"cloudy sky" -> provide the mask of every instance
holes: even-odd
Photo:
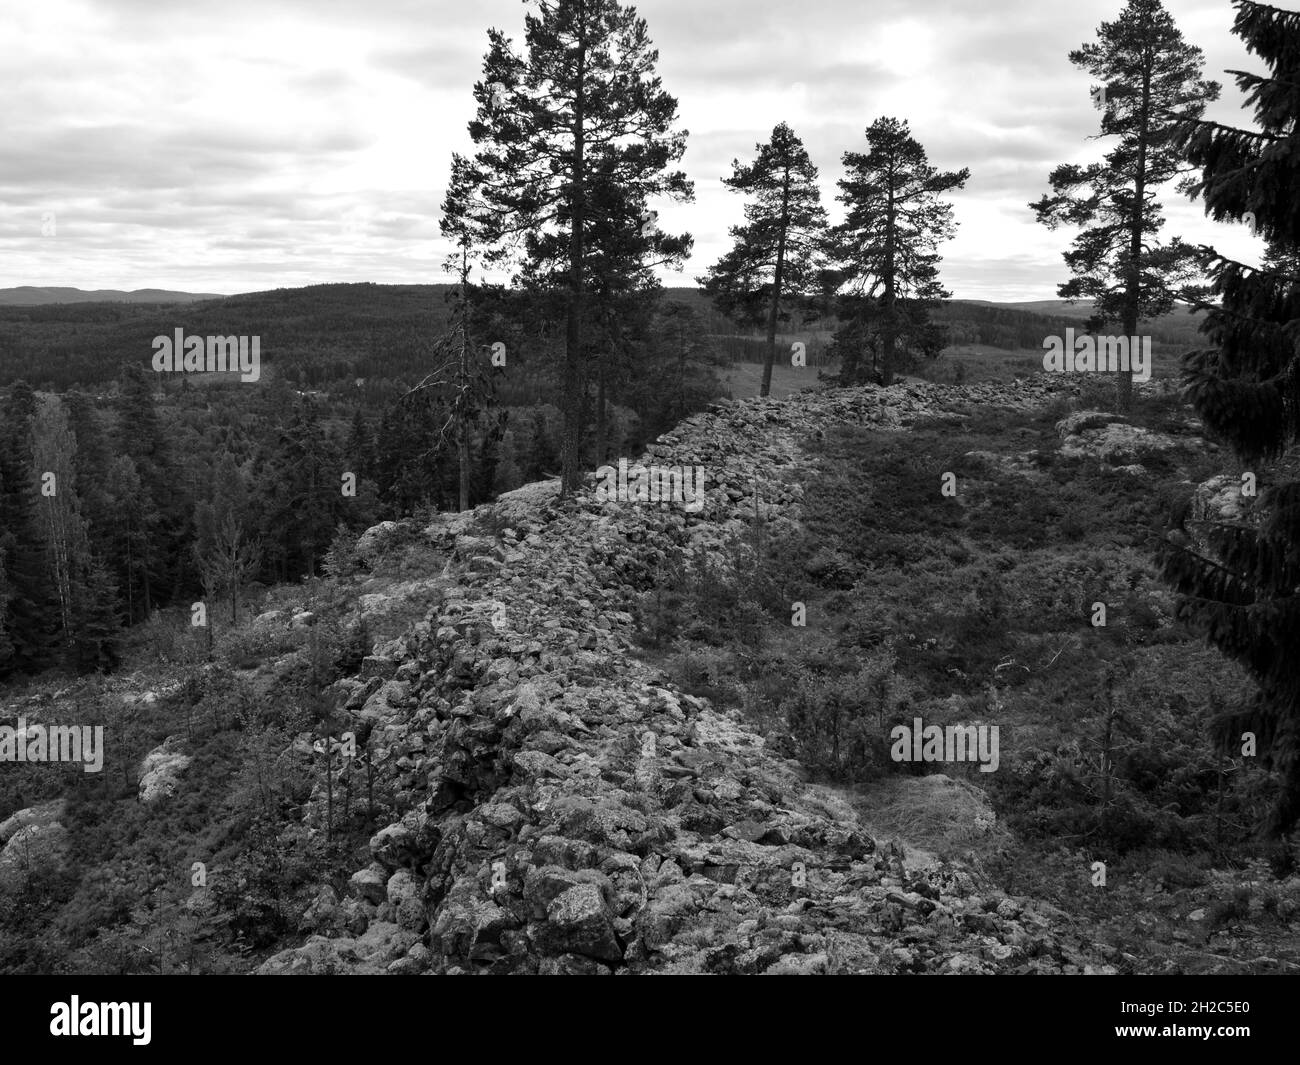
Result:
[[[84,288],[164,288],[229,293],[330,282],[420,283],[440,280],[446,245],[437,228],[451,151],[471,149],[466,131],[490,25],[522,44],[525,4],[513,0],[0,0],[0,285],[69,285]],[[1049,299],[1066,276],[1060,254],[1072,233],[1039,227],[1027,204],[1047,191],[1047,174],[1059,162],[1092,160],[1102,152],[1087,77],[1065,58],[1122,8],[1119,0],[649,0],[637,6],[659,51],[662,83],[680,101],[680,127],[691,131],[682,165],[697,187],[694,204],[660,206],[662,228],[695,234],[696,253],[682,274],[665,274],[666,284],[691,284],[727,247],[727,227],[741,220],[741,198],[720,185],[735,157],[749,158],[779,120],[790,122],[820,169],[831,218],[842,152],[862,148],[864,127],[882,114],[905,118],[937,167],[972,170],[966,189],[953,196],[959,235],[942,248],[944,282],[960,297],[1000,300]],[[1207,53],[1207,73],[1225,86],[1209,115],[1237,126],[1250,123],[1225,68],[1261,69],[1230,32],[1233,10],[1228,0],[1165,0],[1184,36]],[[1197,204],[1169,192],[1167,231],[1255,262],[1259,249],[1244,228],[1208,222]]]

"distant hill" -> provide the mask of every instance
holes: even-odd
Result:
[[[132,303],[188,303],[204,300],[225,298],[223,294],[205,293],[194,293],[156,289],[142,289],[130,291],[116,290],[83,290],[73,287],[48,287],[20,286],[0,290],[0,306],[40,306],[44,305],[105,302]]]
[[[1017,302],[1008,302],[961,298],[950,300],[950,303],[988,306],[1021,311],[1047,316],[1054,316],[1085,319],[1092,313],[1093,305],[1090,300],[1073,303],[1063,300],[1041,300]]]
[[[271,375],[313,389],[354,388],[357,379],[379,382],[416,379],[427,370],[431,341],[446,329],[450,285],[389,285],[348,283],[286,288],[226,296],[147,289],[129,293],[29,287],[0,290],[0,388],[20,379],[57,391],[78,383],[86,387],[114,379],[125,365],[149,366],[153,338],[182,328],[187,335],[259,336],[263,363]],[[948,330],[950,347],[982,345],[1009,351],[1042,351],[1043,338],[1080,325],[1088,308],[1059,301],[1008,303],[951,299],[935,309],[934,320]],[[700,330],[710,338],[710,351],[730,362],[762,359],[761,330],[741,329],[716,314],[709,299],[696,288],[667,288],[665,298],[700,312]],[[1142,324],[1160,350],[1178,355],[1201,344],[1195,332],[1200,319],[1181,309],[1155,322]],[[796,328],[820,345],[829,341],[833,320],[808,325],[784,324],[783,332]],[[513,359],[513,381],[525,385],[524,363]],[[808,350],[813,366],[820,351]]]

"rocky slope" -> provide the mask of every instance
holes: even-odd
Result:
[[[469,514],[450,516],[423,531],[448,553],[440,599],[407,635],[377,650],[337,693],[373,748],[388,753],[407,813],[370,840],[371,863],[353,875],[344,899],[325,886],[304,919],[305,943],[266,960],[259,973],[539,973],[1114,972],[1059,909],[1000,893],[972,871],[875,843],[859,825],[844,795],[806,783],[797,765],[772,754],[740,717],[675,689],[633,653],[631,603],[671,544],[716,550],[729,533],[747,528],[756,504],[768,521],[798,521],[803,442],[834,422],[901,429],[920,416],[977,402],[1037,406],[1062,386],[1046,381],[1009,386],[867,388],[722,405],[683,424],[652,446],[642,461],[705,467],[707,505],[690,515],[678,504],[599,503],[592,492],[561,506],[554,481],[527,486]],[[362,542],[366,552],[381,551],[390,528],[376,528]]]

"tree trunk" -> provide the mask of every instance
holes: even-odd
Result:
[[[895,354],[895,238],[896,214],[894,204],[893,177],[891,173],[888,204],[885,259],[882,279],[883,283],[882,303],[883,319],[883,329],[881,335],[881,374],[883,385],[888,386],[893,384]]]
[[[687,356],[687,347],[685,341],[685,332],[684,327],[679,320],[678,327],[678,361],[677,384],[677,404],[675,412],[674,423],[682,419],[685,415],[686,404],[685,397],[685,383]]]
[[[577,490],[580,478],[581,415],[582,409],[580,361],[582,337],[584,234],[583,230],[585,199],[585,75],[587,60],[585,4],[578,0],[578,22],[577,87],[574,98],[573,134],[574,138],[573,166],[570,176],[572,213],[569,254],[569,297],[567,310],[564,379],[565,410],[563,419],[561,497],[568,497]]]
[[[782,192],[782,210],[778,238],[777,254],[774,272],[772,297],[767,326],[767,347],[760,396],[769,396],[775,358],[776,342],[776,332],[780,300],[782,292],[786,235],[789,222],[788,209],[790,190],[790,170],[787,166],[784,176]]]
[[[463,513],[469,509],[469,489],[470,471],[469,448],[467,426],[461,425],[458,430],[459,498],[459,511]]]
[[[1145,171],[1149,134],[1151,83],[1150,55],[1143,76],[1141,122],[1138,140],[1138,155],[1136,164],[1134,213],[1130,223],[1130,239],[1123,324],[1124,334],[1131,345],[1137,336],[1141,297],[1140,262],[1145,211],[1144,197],[1146,180]],[[1117,375],[1117,406],[1120,413],[1128,413],[1132,406],[1132,369],[1119,371]]]
[[[597,466],[604,464],[607,454],[607,425],[606,368],[603,361],[598,369],[597,409],[596,414],[596,453],[595,462]]]
[[[143,606],[144,613],[142,620],[147,621],[152,613],[152,594],[150,574],[152,557],[148,547],[149,538],[147,533],[144,538],[145,546],[142,575],[143,579],[143,586],[142,590],[144,599]]]

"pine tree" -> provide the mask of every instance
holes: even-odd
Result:
[[[656,314],[650,328],[650,335],[629,396],[632,407],[641,414],[640,439],[651,440],[672,428],[691,412],[701,410],[723,392],[717,376],[717,351],[705,340],[709,331],[694,308],[684,304],[665,301]]]
[[[206,593],[214,601],[209,605],[214,608],[217,597],[222,597],[230,606],[230,625],[237,626],[239,597],[246,584],[256,576],[261,562],[261,546],[248,532],[252,522],[248,488],[242,473],[230,454],[221,457],[214,475],[212,499],[198,504],[195,519],[196,537],[194,547],[198,568]]]
[[[722,184],[753,199],[745,207],[745,225],[730,227],[734,247],[713,266],[706,277],[697,279],[722,314],[750,324],[765,317],[767,345],[760,395],[769,396],[776,351],[777,322],[790,320],[789,302],[802,301],[806,308],[822,290],[827,219],[817,183],[818,173],[801,141],[784,121],[774,128],[768,143],[756,145],[757,158],[746,166],[733,159],[733,174]]]
[[[1300,249],[1289,248],[1280,240],[1274,240],[1269,243],[1261,263],[1262,270],[1273,272],[1284,278],[1288,277],[1300,284]]]
[[[74,634],[71,644],[71,658],[80,672],[112,672],[120,663],[121,622],[118,591],[108,567],[101,558],[91,557],[74,587],[73,601]]]
[[[32,433],[33,471],[43,487],[37,509],[48,573],[56,594],[65,662],[80,671],[107,670],[116,667],[119,626],[117,590],[105,566],[93,555],[78,489],[76,443],[66,409],[57,397],[49,397],[38,406]]]
[[[1207,313],[1202,329],[1212,346],[1184,356],[1186,392],[1209,430],[1228,442],[1264,487],[1252,506],[1257,522],[1191,521],[1185,512],[1158,547],[1164,577],[1181,595],[1180,614],[1202,626],[1212,644],[1244,665],[1254,677],[1258,689],[1216,719],[1215,736],[1222,749],[1237,753],[1247,732],[1255,734],[1262,761],[1278,773],[1279,791],[1265,830],[1277,835],[1289,832],[1300,818],[1300,658],[1295,653],[1300,633],[1300,482],[1290,478],[1288,466],[1268,467],[1300,439],[1300,282],[1291,270],[1251,268],[1205,248],[1205,262],[1218,304],[1203,303]],[[1300,14],[1240,0],[1233,30],[1270,69],[1267,75],[1231,71],[1255,112],[1258,130],[1237,129],[1194,118],[1178,124],[1175,145],[1203,175],[1194,188],[1210,217],[1249,221],[1273,248],[1272,264],[1294,262],[1300,247],[1300,175],[1293,162],[1300,157]]]
[[[39,405],[33,424],[33,472],[41,486],[41,497],[38,507],[38,521],[49,574],[57,599],[62,637],[70,644],[75,636],[73,617],[73,586],[80,578],[88,557],[89,545],[75,484],[75,443],[66,414],[59,400],[52,397]]]
[[[401,516],[410,515],[419,506],[432,497],[436,468],[421,457],[429,445],[433,419],[432,413],[419,410],[410,400],[394,404],[382,413],[376,439],[376,472],[379,495],[389,510]]]
[[[911,136],[908,123],[883,116],[866,129],[868,152],[846,152],[842,158],[847,173],[838,183],[847,213],[844,222],[834,228],[830,237],[834,261],[833,282],[842,292],[841,315],[849,321],[837,334],[835,348],[843,355],[841,382],[851,385],[860,383],[865,375],[860,360],[867,338],[878,338],[883,384],[892,384],[899,360],[920,354],[934,357],[942,347],[942,339],[929,324],[928,306],[951,295],[939,284],[937,244],[953,235],[952,206],[940,200],[941,194],[964,187],[970,171],[941,172],[929,165],[925,149]]]
[[[457,459],[459,511],[469,509],[472,472],[470,462],[471,442],[476,431],[481,428],[495,441],[504,429],[506,413],[491,414],[495,401],[495,379],[501,375],[501,367],[493,367],[472,337],[471,320],[474,287],[469,284],[468,248],[462,243],[460,265],[460,284],[448,293],[453,308],[447,332],[434,342],[435,369],[404,395],[403,400],[414,400],[427,408],[429,397],[434,397],[436,435],[428,454],[435,456],[454,449]]]
[[[657,223],[637,189],[619,178],[620,160],[607,156],[592,165],[587,210],[590,225],[584,239],[587,252],[584,267],[586,294],[583,334],[583,404],[592,403],[588,384],[595,379],[594,411],[582,418],[583,435],[594,420],[594,464],[603,464],[609,456],[609,408],[637,387],[637,376],[646,372],[643,361],[651,324],[665,293],[655,271],[662,266],[679,270],[694,243],[691,235],[667,236],[657,232]],[[530,292],[562,291],[567,271],[567,238],[559,232],[539,238],[533,261],[527,264],[521,277]]]
[[[147,619],[152,601],[152,582],[155,533],[160,519],[150,494],[143,484],[134,462],[129,456],[119,455],[109,467],[105,488],[111,504],[105,538],[107,556],[113,560],[113,569],[126,609],[127,624]]]
[[[527,469],[527,480],[532,482],[552,475],[559,457],[551,432],[548,426],[546,409],[540,408],[534,411],[530,455],[530,463]]]
[[[658,57],[649,40],[645,21],[615,0],[536,0],[537,13],[526,16],[526,58],[516,56],[501,31],[490,30],[483,80],[474,87],[480,109],[468,129],[478,149],[473,159],[455,154],[442,225],[446,235],[484,250],[485,263],[549,261],[549,235],[564,234],[568,262],[563,284],[566,323],[563,374],[562,494],[570,495],[579,485],[585,385],[583,332],[589,312],[589,245],[594,225],[590,203],[600,181],[623,187],[625,203],[642,205],[659,196],[689,201],[693,187],[681,171],[667,171],[685,152],[685,133],[673,132],[677,102],[662,89],[654,68]],[[640,237],[656,247],[669,238],[644,221],[635,228]]]
[[[514,433],[508,429],[503,434],[500,442],[498,458],[493,473],[492,491],[496,496],[520,487],[523,481],[517,459],[517,448]]]
[[[262,511],[261,539],[273,561],[279,565],[281,579],[299,575],[315,576],[317,560],[329,547],[337,521],[344,516],[341,489],[341,468],[335,448],[321,426],[318,409],[310,397],[304,397],[298,405],[256,478]]]
[[[0,566],[4,567],[7,601],[0,623],[13,650],[9,663],[14,670],[35,671],[48,666],[55,644],[58,620],[43,554],[38,523],[38,498],[32,458],[32,430],[37,404],[34,391],[21,380],[11,387],[0,420]]]
[[[1183,163],[1170,137],[1178,118],[1200,119],[1207,104],[1219,98],[1220,84],[1202,79],[1203,51],[1186,43],[1160,0],[1130,0],[1116,21],[1100,25],[1097,40],[1069,53],[1069,61],[1103,82],[1093,90],[1102,105],[1101,136],[1119,139],[1103,161],[1086,166],[1062,164],[1049,175],[1053,193],[1029,205],[1051,231],[1063,224],[1083,226],[1064,259],[1074,277],[1057,288],[1061,298],[1093,300],[1093,328],[1100,329],[1106,321],[1121,321],[1124,337],[1136,337],[1140,318],[1156,318],[1172,309],[1178,288],[1193,277],[1197,264],[1196,251],[1176,237],[1163,247],[1155,239],[1165,223],[1157,197],[1161,187],[1182,173]],[[1132,370],[1120,370],[1117,380],[1117,403],[1122,412],[1131,408]]]
[[[106,437],[92,399],[83,393],[72,391],[62,397],[76,443],[74,467],[78,489],[92,550],[101,555],[107,553],[106,532],[111,520],[112,501],[106,490],[109,468],[111,464]]]
[[[14,668],[15,646],[9,631],[9,605],[14,597],[7,574],[6,557],[7,542],[2,529],[0,529],[0,680],[8,675]],[[0,468],[0,499],[4,499],[3,469]]]
[[[141,560],[145,568],[142,586],[143,602],[137,604],[143,618],[147,618],[157,603],[162,602],[181,584],[188,569],[188,537],[193,503],[184,481],[172,467],[164,442],[162,427],[154,401],[156,375],[138,368],[130,368],[121,375],[117,407],[117,431],[116,448],[119,454],[131,459],[148,502],[146,552]]]
[[[351,464],[350,469],[356,473],[359,482],[362,478],[369,477],[373,469],[373,444],[370,429],[360,405],[355,412],[344,449],[344,459]]]

